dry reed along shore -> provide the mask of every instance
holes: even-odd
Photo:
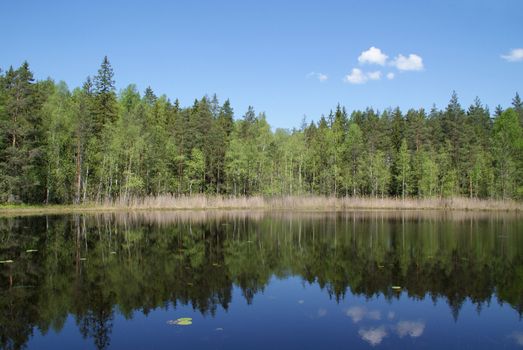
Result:
[[[508,200],[480,199],[459,197],[451,198],[416,199],[353,197],[294,196],[262,197],[264,196],[237,197],[197,195],[189,196],[160,195],[136,198],[109,200],[99,203],[90,203],[78,205],[19,206],[10,206],[0,207],[0,214],[25,214],[54,213],[138,210],[251,210],[278,211],[339,211],[364,210],[463,210],[486,211],[507,211],[518,212],[523,211],[523,202]]]
[[[137,209],[231,209],[294,210],[319,210],[330,211],[335,210],[339,211],[360,209],[399,210],[418,210],[423,209],[456,210],[523,210],[523,203],[511,200],[480,199],[459,197],[455,198],[447,198],[419,199],[411,198],[407,199],[385,198],[351,197],[295,196],[267,197],[258,196],[240,197],[205,196],[201,195],[191,196],[178,196],[162,195],[153,197],[135,198],[124,200],[108,201],[94,206],[108,209],[112,208]]]

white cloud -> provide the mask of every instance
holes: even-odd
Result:
[[[382,52],[379,48],[372,46],[367,50],[362,52],[358,58],[358,61],[363,64],[365,63],[372,64],[385,65],[385,64],[387,60],[388,56]]]
[[[318,77],[319,81],[322,82],[326,81],[328,78],[328,76],[324,74],[320,73],[319,72]]]
[[[353,68],[350,74],[346,75],[344,79],[344,81],[352,84],[361,84],[365,83],[368,79],[368,78],[363,72],[363,71],[357,68]]]
[[[384,326],[381,326],[377,328],[363,329],[359,329],[358,333],[363,340],[367,341],[370,345],[375,346],[381,343],[383,339],[387,336],[387,333]]]
[[[368,50],[364,51],[359,55],[358,60],[360,64],[376,64],[384,66],[386,65],[394,67],[400,71],[420,71],[424,69],[423,58],[416,54],[410,54],[406,56],[399,54],[393,59],[389,60],[387,55],[382,52],[379,48],[372,46]],[[383,76],[382,72],[378,70],[376,71],[365,72],[359,68],[353,68],[350,73],[345,76],[343,80],[348,83],[353,84],[363,84],[371,80],[380,80]],[[396,72],[389,72],[384,76],[389,80],[395,79],[396,76]],[[521,53],[523,61],[523,48]]]
[[[523,332],[513,332],[511,336],[515,341],[518,345],[523,346]]]
[[[401,71],[419,71],[423,69],[423,58],[415,54],[409,54],[407,58],[400,53],[394,60],[391,64]]]
[[[509,62],[514,62],[523,61],[523,48],[518,48],[510,51],[510,53],[506,55],[501,55],[502,58]]]
[[[355,84],[361,84],[365,83],[369,80],[380,80],[382,75],[381,71],[375,71],[366,73],[361,70],[362,69],[357,68],[353,68],[350,74],[346,75],[343,80],[348,83]]]
[[[402,321],[397,324],[396,329],[397,332],[399,337],[401,338],[407,335],[414,338],[419,337],[423,334],[425,328],[425,324],[424,322],[416,321],[417,322],[411,321]]]
[[[370,80],[379,80],[381,77],[381,71],[375,71],[373,72],[369,72],[367,75]]]
[[[309,79],[311,78],[315,78],[319,80],[321,82],[326,82],[324,81],[328,80],[328,76],[326,74],[315,72],[309,72],[306,77]]]

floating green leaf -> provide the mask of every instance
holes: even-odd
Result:
[[[27,252],[25,253],[29,253],[38,252],[38,250],[34,249],[29,249],[25,251]]]
[[[2,260],[4,261],[0,261],[0,264],[9,264],[15,262],[12,260]]]
[[[392,286],[391,288],[394,290],[398,291],[402,289],[402,287],[398,286]]]
[[[173,325],[187,326],[192,324],[192,318],[186,317],[182,317],[184,318],[179,318],[175,320],[171,320],[167,321],[168,324]]]

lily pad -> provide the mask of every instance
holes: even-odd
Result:
[[[186,317],[182,317],[184,318],[179,318],[175,320],[170,320],[166,322],[171,325],[176,325],[183,326],[192,325],[192,318]]]
[[[391,288],[394,290],[398,291],[402,289],[402,287],[400,286],[392,286]]]
[[[9,264],[15,262],[12,260],[2,260],[4,261],[0,261],[0,264]]]
[[[38,252],[38,250],[34,249],[28,249],[27,251],[26,249],[26,253],[31,253]]]
[[[82,261],[86,261],[88,259],[84,258],[81,258],[78,260]]]

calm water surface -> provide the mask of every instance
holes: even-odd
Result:
[[[297,349],[523,349],[523,219],[521,215],[494,213],[394,212],[360,212],[343,214],[229,213],[203,212],[191,213],[141,213],[0,218],[0,260],[14,262],[0,264],[0,349]],[[192,317],[192,324],[183,327],[172,322],[183,317]]]

